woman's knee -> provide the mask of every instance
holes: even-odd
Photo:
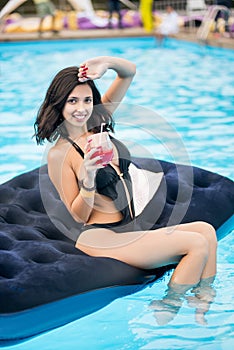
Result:
[[[202,222],[197,222],[198,226],[199,224],[199,233],[208,241],[209,245],[216,246],[217,246],[217,237],[215,228],[210,224],[206,222],[200,221]]]

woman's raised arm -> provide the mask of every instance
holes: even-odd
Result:
[[[84,82],[89,79],[94,80],[99,79],[106,73],[108,69],[114,70],[118,74],[114,80],[111,85],[105,93],[102,98],[102,102],[106,104],[109,111],[112,112],[116,109],[124,97],[131,83],[136,72],[136,68],[135,64],[125,59],[117,57],[107,56],[102,56],[93,58],[81,64],[78,76],[80,81]]]

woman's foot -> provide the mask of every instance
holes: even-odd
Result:
[[[167,324],[171,321],[172,321],[179,311],[183,303],[184,297],[185,292],[192,286],[188,285],[179,285],[175,283],[171,282],[168,286],[165,297],[161,300],[154,300],[150,303],[149,308],[154,311],[154,316],[156,320],[159,325],[163,325]]]
[[[191,291],[195,295],[186,297],[187,302],[189,307],[195,308],[195,319],[197,323],[203,325],[207,325],[207,321],[205,318],[206,313],[209,311],[211,303],[214,301],[216,295],[216,291],[212,285],[213,279],[205,279],[200,282],[198,286],[194,287]]]
[[[167,324],[172,321],[179,311],[183,301],[181,300],[174,300],[167,298],[165,298],[161,300],[154,300],[150,303],[149,308],[154,311],[154,316],[159,326]]]

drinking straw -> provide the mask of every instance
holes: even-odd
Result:
[[[105,123],[101,123],[101,126],[99,138],[99,142],[101,145],[101,137],[104,127]]]

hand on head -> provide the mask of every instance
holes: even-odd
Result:
[[[78,75],[78,79],[80,82],[84,82],[88,80],[89,78],[87,76],[88,67],[84,64],[82,64],[81,66],[80,64]]]
[[[101,57],[96,57],[98,58],[94,58],[82,63],[79,67],[78,78],[80,82],[84,82],[88,80],[89,79],[93,80],[101,78],[105,73],[108,69],[108,66]]]

